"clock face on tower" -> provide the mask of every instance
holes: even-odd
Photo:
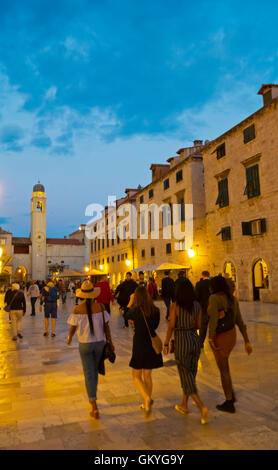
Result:
[[[43,242],[45,239],[45,237],[43,233],[41,232],[37,232],[39,233],[36,233],[35,237],[35,241],[38,242]]]

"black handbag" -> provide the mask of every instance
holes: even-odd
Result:
[[[225,311],[225,315],[223,318],[219,318],[216,330],[216,334],[220,334],[230,330],[234,328],[235,324],[234,319],[234,313],[232,308],[228,308],[228,309],[229,310]]]
[[[107,359],[112,363],[114,363],[116,359],[116,355],[108,338],[105,321],[104,314],[102,310],[103,322],[104,332],[106,340],[106,342],[104,346],[102,356],[99,365],[98,369],[98,373],[102,375],[105,375],[105,362],[103,362]]]

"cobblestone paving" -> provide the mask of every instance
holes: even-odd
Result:
[[[18,340],[16,344],[11,340],[11,330],[8,320],[8,314],[0,309],[0,449],[137,449],[141,450],[154,449],[162,450],[181,449],[189,450],[198,449],[278,449],[278,305],[254,303],[241,303],[242,312],[247,325],[254,351],[249,358],[245,352],[242,338],[238,335],[238,341],[231,357],[231,371],[238,400],[235,415],[222,413],[215,409],[216,404],[224,401],[218,372],[211,352],[207,343],[201,355],[197,380],[199,392],[211,415],[211,423],[201,426],[197,407],[190,400],[189,407],[190,413],[186,416],[179,415],[173,408],[175,404],[180,402],[181,392],[179,379],[172,355],[165,357],[164,367],[153,372],[154,386],[154,404],[152,413],[147,419],[139,408],[141,400],[134,387],[128,365],[131,353],[132,329],[122,329],[122,318],[116,307],[112,311],[112,330],[118,359],[114,365],[108,364],[106,376],[100,378],[98,393],[101,418],[98,422],[90,418],[87,398],[78,350],[77,337],[70,346],[66,346],[67,327],[66,322],[74,301],[68,298],[67,305],[59,307],[56,338],[43,337],[43,313],[37,313],[36,317],[30,317],[30,305],[23,321],[23,340]],[[158,331],[163,340],[166,330],[165,309],[162,302],[158,302],[161,312],[161,323]]]

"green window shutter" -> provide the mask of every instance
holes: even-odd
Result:
[[[228,179],[226,178],[224,179],[219,181],[218,184],[218,192],[219,190],[218,197],[216,203],[217,205],[218,203],[220,208],[225,207],[229,205],[228,183]]]
[[[252,235],[251,224],[251,222],[242,222],[242,235]]]
[[[259,196],[260,194],[260,190],[259,173],[259,168],[258,164],[257,164],[252,167],[252,171],[253,183],[254,196]]]
[[[266,219],[264,218],[265,219],[261,219],[261,233],[265,233],[266,231]]]
[[[259,168],[258,164],[256,164],[251,167],[247,168],[246,169],[246,176],[247,184],[244,193],[246,195],[250,198],[261,195],[260,194],[260,190],[259,173]]]
[[[222,228],[222,241],[224,241],[231,240],[231,227],[229,226]]]
[[[218,196],[216,201],[216,205],[220,204],[218,205],[220,205],[223,198],[222,187],[222,180],[218,182]]]

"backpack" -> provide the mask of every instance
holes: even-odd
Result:
[[[55,287],[51,287],[50,286],[49,291],[47,298],[47,301],[56,302],[58,297],[56,288]]]

